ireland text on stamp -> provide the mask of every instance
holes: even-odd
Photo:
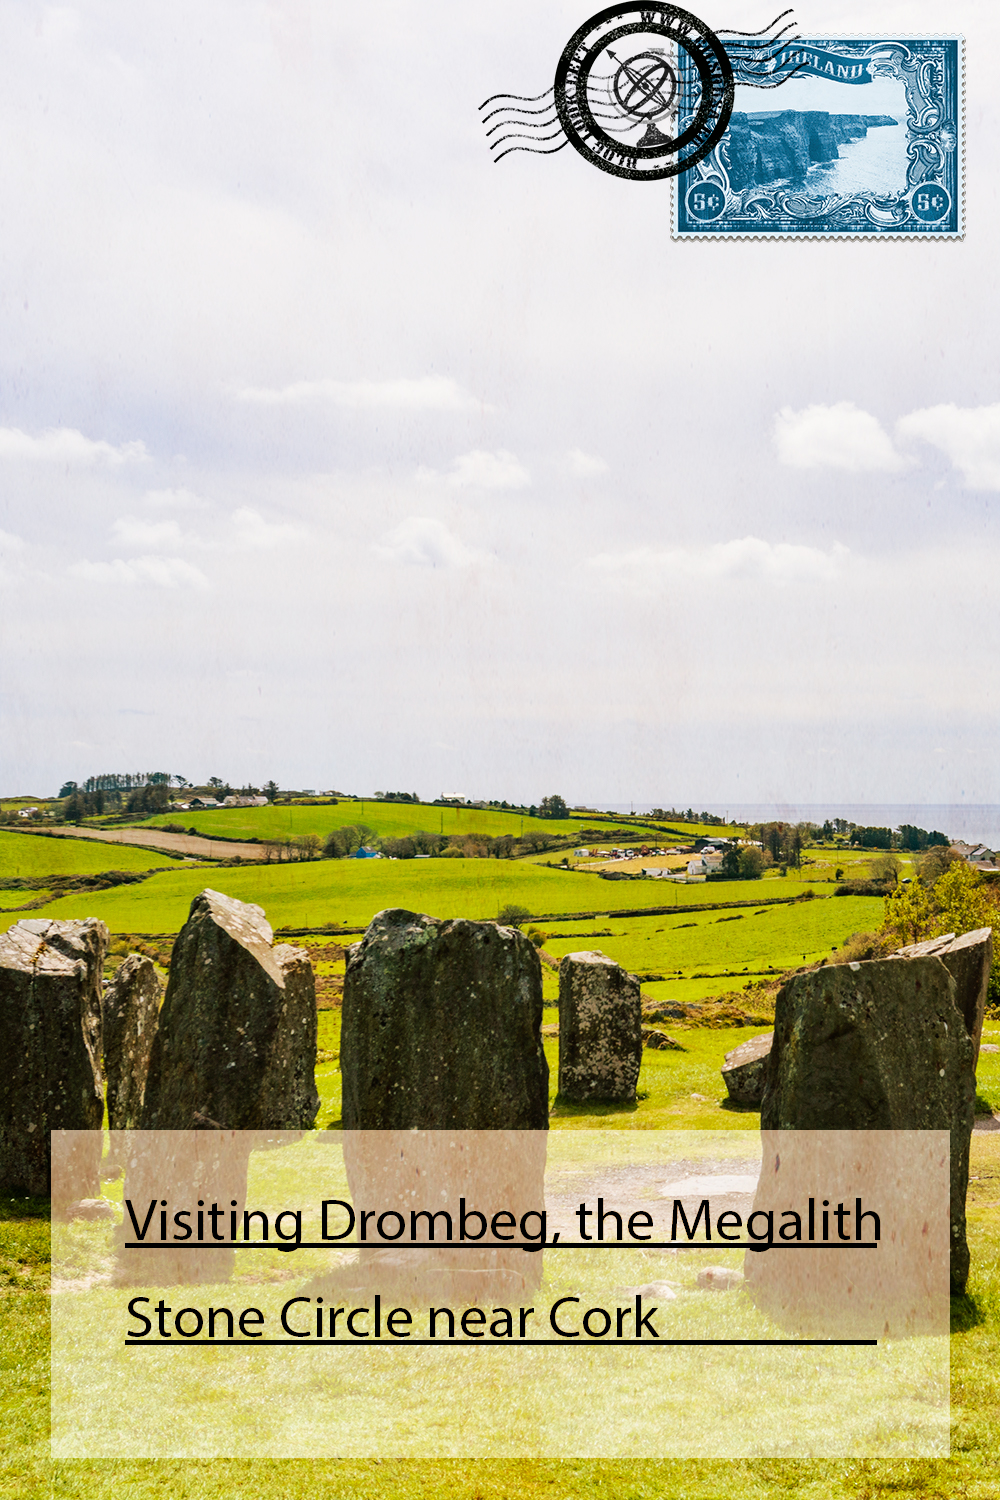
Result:
[[[739,85],[725,135],[677,181],[674,198],[674,237],[852,237],[961,238],[963,233],[962,44],[959,38],[827,38],[789,41],[774,62],[797,71],[781,89],[779,110],[761,107],[772,102]]]

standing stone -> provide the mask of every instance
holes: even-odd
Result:
[[[483,1212],[487,1202],[512,1215],[516,1224],[545,1209],[544,1181],[548,1120],[548,1068],[541,1040],[542,993],[540,960],[533,944],[517,929],[461,919],[441,920],[396,909],[379,913],[348,957],[345,978],[341,1048],[345,1166],[355,1209],[377,1208],[406,1216],[416,1208],[449,1212],[458,1224],[461,1203]],[[483,1242],[455,1252],[434,1247],[443,1230],[420,1230],[420,1250],[360,1249],[357,1262],[335,1273],[323,1295],[347,1295],[349,1289],[396,1287],[392,1295],[475,1301],[515,1300],[540,1286],[543,1254],[502,1247],[488,1227],[495,1207],[482,1222]]]
[[[950,934],[899,949],[892,957],[903,958],[922,956],[938,956],[957,982],[956,1002],[964,1020],[975,1049],[974,1067],[978,1062],[993,952],[992,928],[984,928],[958,936]]]
[[[779,991],[761,1115],[761,1130],[951,1130],[950,1199],[951,1284],[955,1291],[963,1291],[969,1268],[965,1213],[975,1089],[972,1042],[956,1003],[956,983],[941,959],[931,955],[827,967],[794,977]]]
[[[174,945],[167,989],[152,1047],[141,1118],[142,1130],[188,1130],[202,1126],[237,1130],[310,1128],[320,1105],[314,1079],[317,1027],[313,973],[307,951],[284,945],[272,947],[273,934],[262,909],[207,889],[194,899],[189,916]]]
[[[345,977],[341,1042],[344,1130],[400,1129],[545,1130],[548,1125],[548,1070],[540,1035],[542,1008],[541,968],[536,949],[519,930],[464,919],[440,920],[393,908],[375,915],[362,942],[349,951]]]
[[[559,1098],[574,1102],[634,1102],[642,1057],[642,1012],[639,980],[597,950],[570,954],[563,958],[559,969]]]
[[[109,934],[103,921],[36,920],[18,921],[0,939],[0,1035],[3,1039],[3,1066],[0,1081],[0,1190],[53,1197],[54,1203],[98,1196],[103,1097],[100,1067],[101,1045],[101,972]],[[77,1141],[66,1183],[51,1183],[50,1132],[55,1129],[92,1132]]]
[[[109,1130],[114,1131],[139,1128],[150,1054],[157,1025],[162,986],[154,964],[147,956],[133,953],[126,957],[105,991],[103,1003],[103,1039]]]
[[[768,1059],[772,1047],[773,1033],[769,1032],[750,1039],[726,1054],[721,1072],[730,1098],[733,1102],[746,1105],[759,1106],[763,1099]]]

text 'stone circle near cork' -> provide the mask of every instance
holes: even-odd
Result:
[[[680,174],[703,158],[723,135],[733,109],[734,73],[723,45],[708,27],[689,12],[668,4],[645,6],[622,4],[602,10],[577,30],[563,51],[556,72],[554,89],[557,112],[569,142],[592,164],[609,173],[631,180],[657,180]]]

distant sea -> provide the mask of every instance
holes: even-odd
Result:
[[[840,817],[859,825],[897,828],[904,823],[930,830],[939,830],[953,840],[961,839],[971,843],[983,843],[991,849],[1000,848],[1000,804],[853,804],[843,803],[805,804],[755,804],[700,802],[695,810],[705,809],[739,824],[773,821],[822,823],[828,819]],[[650,813],[655,803],[609,804],[607,811]]]

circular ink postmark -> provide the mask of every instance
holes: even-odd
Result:
[[[733,68],[722,44],[707,26],[690,13],[670,4],[638,5],[620,4],[601,11],[580,27],[564,48],[557,67],[554,86],[556,109],[568,140],[590,163],[616,176],[634,180],[656,180],[680,174],[704,157],[724,134],[734,103]]]

